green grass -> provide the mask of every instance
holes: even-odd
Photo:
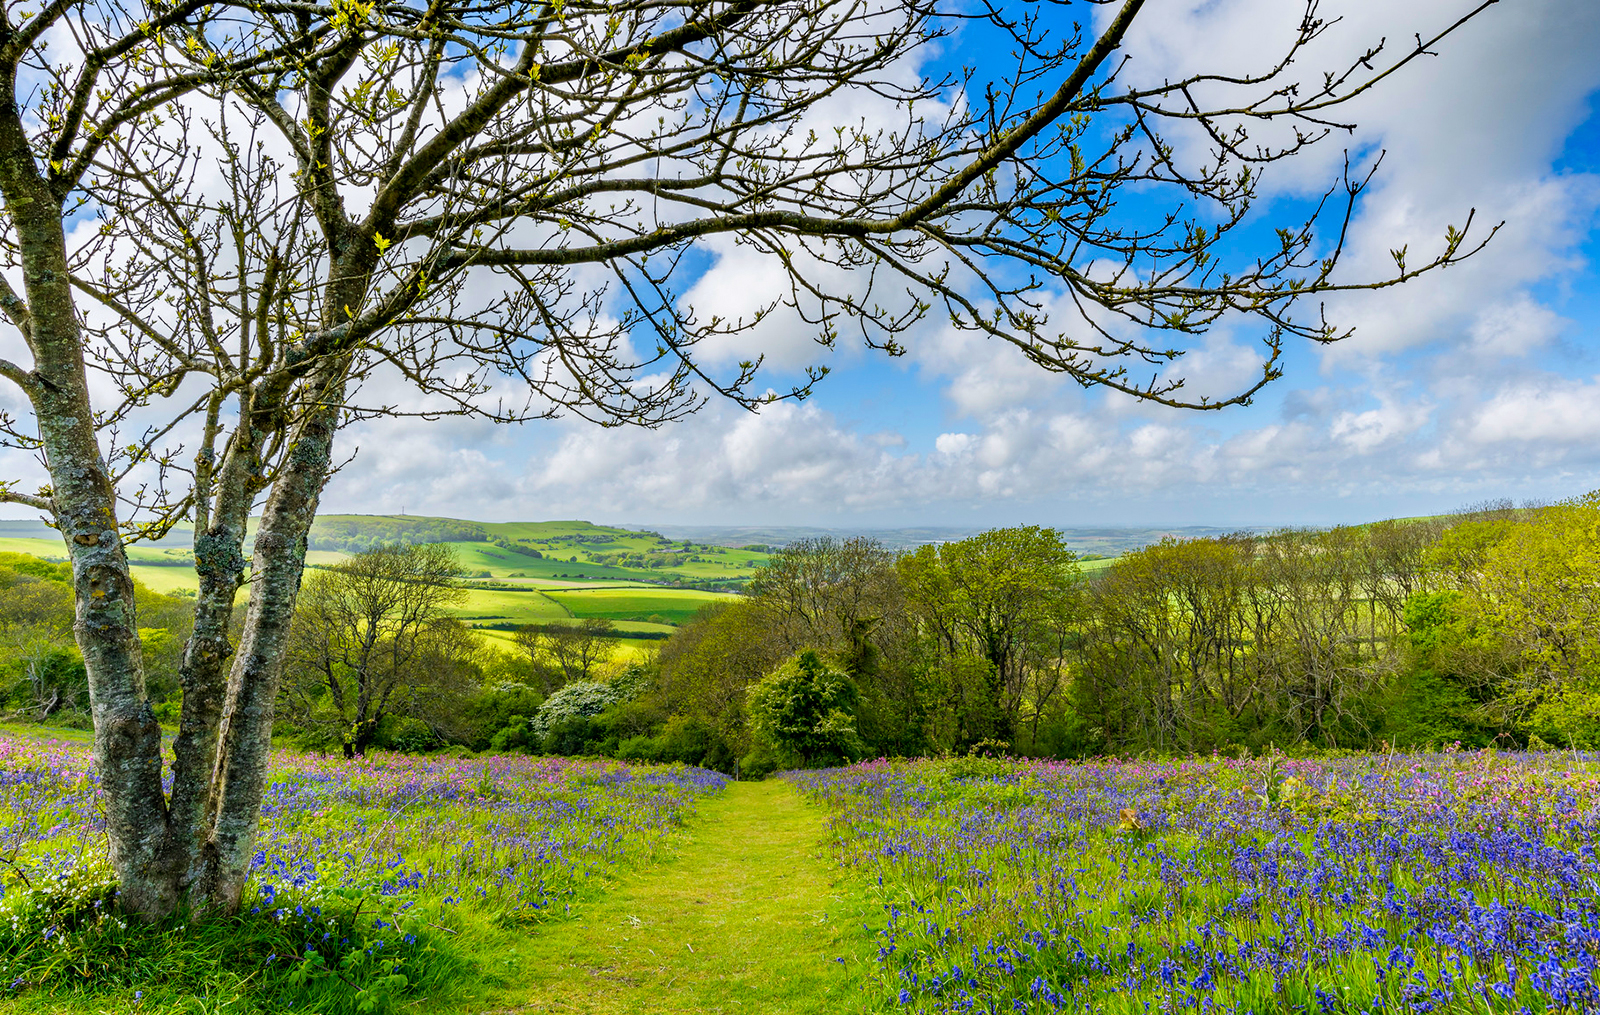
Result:
[[[519,624],[539,623],[569,619],[572,615],[560,604],[553,599],[535,590],[522,592],[470,589],[464,603],[451,609],[454,615],[470,622],[474,619],[498,621]]]
[[[733,600],[733,594],[704,592],[699,590],[645,589],[607,589],[555,591],[547,593],[549,598],[565,607],[575,618],[615,618],[661,616],[675,623],[681,623],[693,616],[696,611],[709,603]]]
[[[59,727],[37,725],[32,723],[0,722],[0,736],[9,738],[43,742],[66,741],[86,746],[93,745],[93,731],[68,729]]]
[[[619,639],[614,650],[602,672],[610,672],[610,668],[645,662],[659,649],[660,641]],[[501,650],[520,654],[525,651],[515,640],[514,632],[485,629],[480,629],[474,632],[481,640]]]
[[[66,548],[60,539],[45,539],[0,537],[0,552],[22,553],[46,559],[67,560]]]
[[[572,919],[512,935],[481,924],[463,931],[464,942],[491,979],[484,989],[423,1011],[561,1013],[616,1015],[639,1013],[828,1013],[861,1009],[865,998],[859,960],[867,947],[865,895],[824,853],[822,811],[805,805],[785,783],[730,783],[723,796],[705,802],[672,861],[633,873],[608,894],[573,907]]]
[[[413,979],[408,996],[378,1006],[390,1015],[465,1015],[469,1013],[775,1013],[806,1015],[863,1010],[868,1007],[871,902],[862,882],[828,855],[823,809],[805,804],[787,782],[732,783],[717,797],[701,799],[686,829],[672,833],[648,859],[618,867],[599,893],[585,893],[547,915],[511,921],[474,906],[418,909],[415,923],[423,939],[404,966]],[[54,986],[0,1001],[0,1012],[82,1015],[91,1013],[281,1011],[289,995],[282,977],[265,973],[264,954],[293,955],[294,943],[258,917],[100,937],[115,948],[75,949],[68,958],[95,965],[95,987],[86,991],[64,976]],[[293,1011],[352,1012],[358,999],[326,977],[324,995],[294,997]]]

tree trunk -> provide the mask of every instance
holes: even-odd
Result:
[[[71,561],[75,602],[74,631],[87,671],[95,733],[94,762],[103,789],[111,859],[124,904],[135,912],[170,912],[177,902],[173,885],[152,868],[168,815],[161,777],[160,728],[146,698],[132,580],[118,528],[114,487],[98,444],[84,364],[84,349],[70,284],[61,205],[39,173],[15,98],[16,67],[0,68],[0,192],[15,229],[29,319],[24,331],[35,364],[27,385],[51,482],[50,500]]]
[[[326,363],[311,384],[302,421],[264,507],[254,549],[251,595],[239,652],[234,657],[223,708],[212,787],[210,831],[205,868],[196,894],[199,907],[231,913],[237,909],[248,874],[269,766],[272,721],[295,605],[302,580],[307,539],[329,468],[343,390],[344,362]]]

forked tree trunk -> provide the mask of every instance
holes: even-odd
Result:
[[[118,527],[115,489],[99,446],[85,368],[85,351],[70,286],[62,207],[38,169],[16,101],[14,68],[1,68],[0,99],[0,194],[13,225],[22,262],[25,298],[3,308],[24,331],[35,365],[31,374],[19,380],[31,401],[50,478],[49,503],[70,555],[76,607],[74,631],[87,671],[95,731],[94,760],[104,798],[110,858],[124,911],[156,919],[187,909],[230,912],[237,908],[246,881],[266,778],[273,711],[289,628],[302,575],[307,536],[329,468],[345,363],[329,362],[309,381],[310,394],[266,504],[254,550],[254,582],[240,650],[228,645],[228,625],[244,568],[243,541],[260,465],[249,446],[219,477],[218,511],[195,537],[199,586],[194,633],[186,648],[180,675],[184,701],[174,752],[172,797],[162,790],[161,731],[146,696],[132,579]]]
[[[302,579],[307,540],[329,469],[343,391],[343,362],[329,364],[325,377],[312,384],[314,407],[302,421],[266,503],[254,547],[251,596],[241,641],[229,678],[213,777],[206,865],[196,892],[199,905],[227,912],[237,909],[249,870],[269,766],[273,717],[294,610]]]

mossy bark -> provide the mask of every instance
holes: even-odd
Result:
[[[62,207],[38,169],[17,101],[15,68],[0,68],[0,193],[15,231],[29,316],[25,334],[34,362],[28,389],[51,482],[50,500],[71,561],[76,605],[74,631],[87,668],[95,735],[94,758],[102,788],[111,856],[126,907],[140,913],[170,913],[178,903],[177,885],[160,871],[157,861],[169,822],[162,784],[159,726],[146,696],[132,577],[118,529],[115,488],[99,445],[86,374],[83,340],[71,292]]]
[[[26,337],[35,365],[23,384],[33,406],[50,481],[49,501],[72,562],[76,609],[75,635],[86,665],[95,730],[94,762],[103,793],[110,855],[124,911],[151,919],[185,910],[229,913],[237,909],[248,875],[268,769],[273,712],[310,529],[330,466],[348,366],[346,357],[305,355],[252,395],[227,459],[202,485],[216,489],[196,489],[209,505],[196,529],[197,619],[180,668],[183,706],[173,752],[171,797],[163,790],[161,730],[146,695],[131,571],[119,531],[115,485],[98,442],[86,368],[86,352],[71,289],[62,202],[40,172],[16,97],[14,66],[0,66],[0,197],[12,222],[23,269]],[[251,598],[239,649],[228,643],[229,624],[246,565],[244,546],[248,519],[265,480],[259,426],[293,426],[287,452],[274,474],[253,551]],[[336,260],[327,303],[338,308],[359,306],[372,265],[370,251]]]

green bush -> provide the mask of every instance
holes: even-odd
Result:
[[[761,744],[750,751],[740,762],[740,774],[743,779],[752,780],[761,780],[779,770],[782,761],[769,745]]]
[[[401,753],[414,754],[424,753],[442,746],[442,740],[429,724],[422,720],[414,717],[403,717],[394,723],[391,729],[386,731],[385,742],[379,745]]]
[[[476,750],[492,749],[497,751],[520,750],[528,747],[529,719],[537,713],[544,700],[544,695],[526,683],[510,681],[487,688],[469,703],[465,716],[470,733],[465,739]]]
[[[543,753],[564,756],[577,756],[603,753],[602,746],[607,741],[607,735],[603,727],[591,719],[582,717],[562,718],[548,727],[540,740]]]
[[[854,725],[854,710],[860,696],[854,683],[844,674],[829,667],[815,651],[805,649],[747,690],[751,728],[758,740],[769,744],[777,754],[796,756],[801,767],[833,764],[860,756],[862,747]]]
[[[532,742],[532,734],[530,721],[522,715],[513,715],[508,718],[506,724],[495,730],[489,739],[487,745],[488,749],[498,753],[507,753],[515,751],[526,751]]]

